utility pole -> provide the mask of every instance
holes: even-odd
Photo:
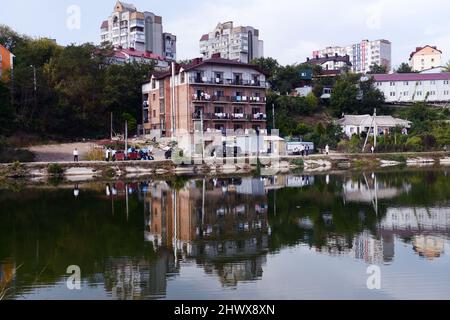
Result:
[[[110,115],[110,138],[112,142],[113,139],[113,112],[111,112]]]
[[[275,114],[275,106],[276,105],[272,104],[272,108],[273,120],[273,129],[277,128],[276,127]]]
[[[204,151],[204,125],[203,114],[203,110],[204,109],[200,110],[200,114],[201,128],[201,132],[202,142],[201,140],[202,146],[202,165],[204,162],[204,156],[205,158]]]
[[[125,124],[125,154],[127,158],[128,156],[128,123],[126,119]]]

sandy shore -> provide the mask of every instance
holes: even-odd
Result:
[[[37,162],[68,162],[73,161],[73,152],[76,147],[78,149],[79,153],[80,160],[84,158],[90,149],[94,147],[95,143],[89,142],[91,143],[78,143],[58,144],[48,145],[34,146],[28,149],[34,153],[36,157],[35,160]]]

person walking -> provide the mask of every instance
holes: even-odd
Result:
[[[74,162],[79,162],[79,153],[77,148],[75,148],[73,152]]]
[[[109,148],[106,148],[105,151],[105,161],[108,162],[109,162],[110,155],[110,151]]]
[[[329,155],[329,151],[330,151],[328,143],[325,148],[325,151],[326,155]]]
[[[374,146],[372,146],[371,149],[371,153],[374,154],[375,150]]]

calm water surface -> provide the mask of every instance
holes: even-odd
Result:
[[[5,294],[5,299],[450,299],[450,177],[447,169],[437,170],[407,170],[395,172],[305,176],[293,175],[165,181],[146,181],[32,187],[0,188],[0,295]],[[75,264],[81,268],[81,290],[67,290],[67,267]],[[381,289],[368,290],[368,267],[376,265],[381,269]]]

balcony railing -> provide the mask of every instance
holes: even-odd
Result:
[[[203,116],[203,120],[216,120],[239,121],[266,121],[267,117],[267,115],[262,113],[251,115],[252,114],[236,113],[204,113]],[[195,120],[201,120],[201,116],[200,112],[197,112],[192,114],[192,119]]]
[[[197,77],[193,77],[195,78],[190,78],[190,83],[201,84],[223,85],[232,86],[242,86],[261,87],[266,88],[268,82],[256,80],[243,80],[229,79],[217,78]]]
[[[211,101],[217,103],[225,103],[229,102],[238,103],[265,103],[266,101],[266,97],[258,97],[236,96],[220,96],[212,95],[212,96],[206,93],[201,93],[203,94],[194,94],[192,95],[192,99],[196,102],[209,102]]]

